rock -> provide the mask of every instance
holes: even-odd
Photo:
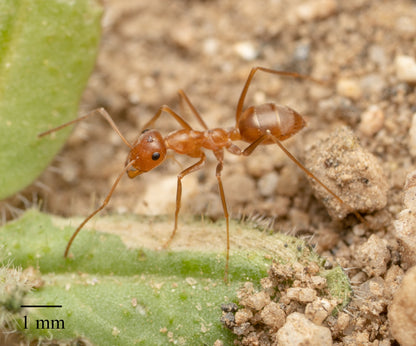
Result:
[[[338,80],[336,88],[337,88],[337,93],[342,96],[355,100],[360,98],[362,95],[362,90],[360,85],[358,81],[354,79],[348,78],[342,78]]]
[[[264,307],[260,314],[261,319],[264,324],[271,328],[271,329],[276,331],[284,325],[286,316],[284,311],[280,308],[278,303],[272,302],[269,303],[269,304]]]
[[[242,41],[244,42],[239,42],[234,45],[233,48],[236,53],[243,59],[247,61],[251,61],[257,58],[259,52],[253,43],[248,41]]]
[[[293,346],[298,345],[321,346],[332,345],[332,338],[330,330],[325,327],[316,325],[308,319],[307,319],[305,315],[297,312],[294,312],[287,317],[286,322],[275,335],[276,342],[280,345]]]
[[[381,276],[386,272],[387,268],[387,264],[391,258],[389,250],[387,249],[386,242],[381,239],[377,235],[373,234],[366,242],[359,246],[356,252],[356,257],[357,261],[363,269],[364,272],[370,276]]]
[[[323,298],[317,298],[316,300],[306,305],[305,312],[306,317],[314,323],[320,326],[324,320],[330,315],[337,304],[337,300],[330,300]]]
[[[375,134],[383,128],[384,122],[384,112],[376,105],[371,105],[366,111],[361,114],[361,120],[358,129],[360,132],[369,137],[373,136]]]
[[[289,299],[303,303],[307,303],[311,302],[315,300],[317,296],[317,294],[315,290],[310,288],[294,287],[290,287],[292,288],[288,288],[286,294]]]
[[[394,338],[403,346],[411,346],[415,345],[416,335],[416,302],[415,298],[416,286],[416,267],[412,267],[405,275],[399,288],[394,295],[393,301],[388,310],[388,317],[390,324],[390,331]]]
[[[414,113],[412,117],[412,120],[411,125],[409,131],[409,141],[408,143],[409,151],[412,157],[416,157],[416,113]]]
[[[291,163],[290,164],[282,168],[279,177],[277,184],[277,190],[279,194],[284,196],[293,197],[298,194],[299,190],[299,176],[302,172],[301,173],[297,167]]]
[[[415,58],[410,56],[404,55],[400,55],[396,57],[395,62],[396,72],[397,78],[401,81],[407,82],[410,83],[416,83],[416,63]]]
[[[337,10],[337,2],[334,0],[316,0],[304,2],[300,4],[295,8],[294,13],[296,19],[307,22],[312,21],[319,19],[323,19],[331,16],[335,14]]]
[[[238,324],[242,324],[246,322],[251,318],[253,317],[253,314],[251,310],[249,309],[239,309],[235,314],[235,323]]]
[[[258,190],[261,196],[265,197],[269,197],[273,195],[275,192],[278,183],[279,177],[277,173],[273,171],[269,173],[268,173],[260,178],[257,183]]]
[[[358,139],[348,127],[342,127],[325,139],[317,141],[306,148],[304,155],[305,166],[324,184],[345,203],[341,203],[326,191],[314,179],[309,178],[316,196],[324,203],[331,217],[341,219],[353,211],[366,213],[382,209],[386,206],[387,202],[388,183],[382,168],[375,157],[361,146]]]
[[[223,178],[223,184],[227,201],[228,206],[235,206],[240,203],[251,203],[256,198],[257,190],[256,184],[254,180],[247,176],[236,172],[236,174],[228,175]]]
[[[150,214],[155,215],[171,213],[175,210],[176,201],[175,198],[177,187],[177,177],[173,176],[162,176],[154,174],[154,175],[148,177],[148,184],[149,188],[143,193],[140,196],[134,210],[137,214]],[[198,194],[199,185],[196,175],[190,175],[185,177],[182,181],[183,186],[182,201],[186,201],[193,198],[194,196]]]
[[[267,304],[270,302],[270,298],[265,292],[261,291],[250,296],[244,301],[246,307],[259,311],[260,310]]]
[[[398,214],[398,219],[394,223],[394,233],[399,244],[399,251],[401,255],[402,267],[406,269],[416,265],[416,170],[407,175],[404,190],[404,201],[405,209]]]
[[[397,265],[392,265],[388,270],[385,276],[385,284],[386,292],[385,290],[386,299],[391,299],[394,294],[400,286],[400,284],[404,276],[404,271]]]

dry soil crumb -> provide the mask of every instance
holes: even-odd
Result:
[[[328,137],[308,147],[305,153],[305,165],[331,190],[344,201],[344,205],[327,193],[314,179],[310,179],[315,190],[326,206],[330,215],[341,219],[353,211],[369,213],[382,209],[387,205],[388,182],[382,168],[375,157],[361,146],[358,139],[351,130],[346,127],[342,127]]]
[[[323,346],[332,345],[332,338],[330,330],[325,327],[316,325],[302,314],[297,312],[295,312],[287,316],[285,325],[276,333],[274,341],[281,345],[286,345],[291,346],[300,345]]]
[[[415,345],[416,335],[416,301],[415,297],[416,287],[416,267],[413,267],[406,273],[400,286],[394,295],[392,305],[389,307],[388,316],[390,324],[391,333],[402,346],[411,346]]]
[[[401,255],[402,267],[406,269],[416,265],[416,171],[413,171],[407,176],[404,191],[404,204],[406,209],[402,210],[398,215],[398,219],[394,223],[394,233],[400,245],[399,250]]]
[[[358,247],[356,257],[357,255],[357,261],[362,268],[365,273],[369,276],[379,276],[384,275],[387,269],[387,265],[391,258],[390,253],[388,249],[386,244],[387,242],[383,240],[376,235],[371,235],[369,239],[365,243]]]
[[[238,293],[240,309],[237,305],[229,306],[223,306],[223,323],[237,335],[240,336],[240,345],[271,345],[277,342],[283,345],[299,345],[303,344],[318,345],[332,345],[331,331],[328,325],[322,325],[323,322],[340,302],[336,299],[330,299],[319,297],[327,288],[326,279],[316,275],[319,271],[319,266],[313,262],[309,262],[306,266],[297,262],[290,264],[273,263],[269,271],[269,276],[261,281],[262,290],[256,291],[252,283],[247,283]]]

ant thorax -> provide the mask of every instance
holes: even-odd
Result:
[[[185,129],[175,131],[169,134],[165,139],[166,147],[175,151],[176,153],[186,155],[193,157],[200,157],[202,148],[215,151],[225,147],[229,144],[229,136],[227,131],[221,128],[216,128],[214,129],[209,129],[204,131],[200,131]]]

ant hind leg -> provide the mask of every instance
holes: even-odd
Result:
[[[364,224],[368,227],[368,224],[364,218],[361,214],[354,210],[349,206],[336,194],[308,169],[293,155],[289,151],[283,144],[280,140],[271,134],[269,130],[267,130],[266,133],[261,136],[255,141],[249,145],[246,149],[243,150],[242,155],[249,156],[253,152],[255,148],[261,144],[266,140],[269,139],[273,140],[286,155],[308,176],[313,179],[322,187],[341,204],[348,207],[351,213],[352,213]]]

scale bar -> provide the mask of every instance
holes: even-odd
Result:
[[[62,305],[22,305],[19,307],[24,308],[62,308]]]

